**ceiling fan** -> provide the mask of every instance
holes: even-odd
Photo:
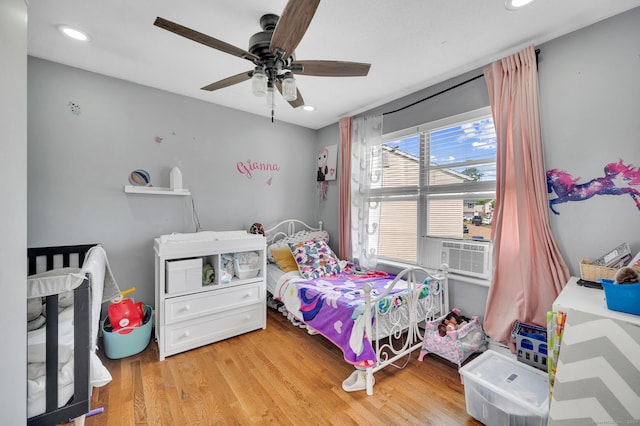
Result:
[[[248,50],[244,50],[220,40],[160,17],[156,18],[154,25],[189,39],[218,50],[248,60],[254,64],[254,69],[226,78],[203,87],[200,89],[211,91],[220,89],[252,79],[252,90],[255,96],[267,96],[267,105],[271,106],[273,122],[274,85],[289,104],[295,108],[305,105],[304,101],[296,85],[294,75],[334,77],[367,76],[371,64],[353,62],[320,60],[296,60],[294,52],[305,33],[321,0],[289,0],[280,17],[273,14],[265,14],[260,19],[260,25],[263,31],[256,33],[250,38]]]

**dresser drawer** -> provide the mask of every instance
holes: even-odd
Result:
[[[251,331],[266,327],[266,305],[261,300],[261,303],[237,308],[220,312],[192,320],[166,326],[165,330],[164,343],[165,355],[170,355],[242,334]]]
[[[236,307],[259,302],[265,304],[265,296],[262,282],[258,282],[240,286],[213,290],[175,298],[166,299],[164,302],[165,313],[164,324],[171,324],[218,312],[222,310],[232,309]]]

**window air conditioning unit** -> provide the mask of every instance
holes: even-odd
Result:
[[[455,273],[486,279],[490,279],[492,266],[491,259],[491,255],[492,245],[484,243],[472,243],[461,241],[442,241],[441,252],[441,261],[449,266],[449,271]]]

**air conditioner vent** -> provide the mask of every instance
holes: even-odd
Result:
[[[471,243],[456,241],[442,241],[441,256],[442,262],[447,264],[451,272],[480,278],[489,279],[491,274],[491,245],[482,243]]]

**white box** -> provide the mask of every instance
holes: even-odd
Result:
[[[548,375],[535,368],[492,350],[489,350],[462,367],[459,372],[463,376],[467,412],[477,420],[487,425],[512,425],[525,426],[546,425],[549,411],[549,394]]]
[[[198,289],[202,287],[202,258],[191,259],[169,260],[166,261],[166,293],[178,293],[186,291]]]

